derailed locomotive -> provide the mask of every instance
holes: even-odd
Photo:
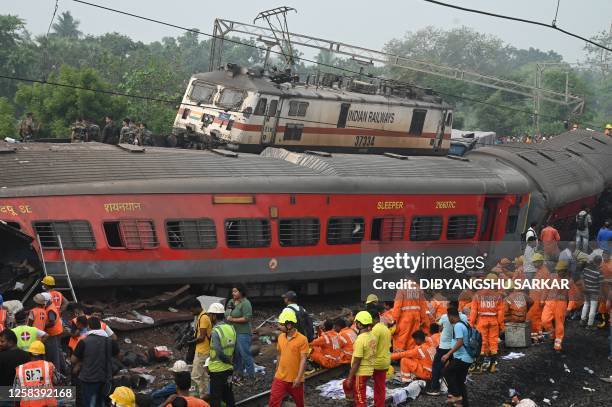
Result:
[[[451,108],[430,90],[384,81],[376,83],[328,74],[310,77],[300,83],[296,77],[284,75],[269,76],[263,72],[232,66],[223,70],[193,75],[189,82],[173,126],[173,135],[207,146],[221,146],[231,150],[258,153],[267,147],[273,146],[295,151],[319,150],[329,152],[358,153],[374,153],[391,152],[414,155],[444,155],[448,153],[453,115]]]

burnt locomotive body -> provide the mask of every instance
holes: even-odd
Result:
[[[295,82],[295,78],[277,79],[236,68],[231,70],[195,74],[191,79],[174,123],[173,132],[175,136],[192,140],[200,140],[204,146],[218,146],[237,151],[258,153],[270,145],[294,151],[316,150],[330,152],[355,153],[376,153],[391,152],[414,155],[445,155],[449,149],[452,114],[450,107],[428,90],[418,88],[388,84],[377,85],[359,80],[342,78],[330,74],[301,83]]]

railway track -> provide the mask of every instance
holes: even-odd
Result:
[[[335,368],[319,370],[305,377],[305,386],[310,385],[317,384],[341,377],[347,376],[349,365],[342,365]],[[269,398],[270,390],[266,390],[238,401],[234,404],[237,406],[250,407],[257,407],[266,406]]]

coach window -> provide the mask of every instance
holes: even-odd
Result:
[[[424,127],[425,119],[428,110],[418,109],[414,109],[413,112],[411,123],[409,131],[409,134],[414,135],[421,135]]]
[[[191,100],[197,103],[211,104],[214,95],[216,94],[217,90],[216,86],[206,85],[206,84],[195,82],[193,86],[190,96]]]
[[[285,131],[283,136],[283,140],[286,141],[300,141],[303,131],[303,124],[286,123],[285,127]]]
[[[225,223],[226,243],[229,248],[246,248],[269,247],[271,238],[269,219],[261,218],[249,218],[247,219],[226,219]]]
[[[278,104],[278,100],[271,100],[269,106],[267,116],[272,117],[276,116]]]
[[[312,246],[318,244],[320,237],[320,224],[318,218],[288,218],[279,220],[279,239],[280,245],[284,247],[305,246]]]
[[[245,96],[243,91],[234,89],[225,88],[221,92],[217,104],[220,107],[228,109],[235,109],[241,106]]]
[[[63,249],[71,249],[82,250],[95,249],[96,245],[95,239],[89,222],[84,220],[72,220],[70,221],[42,221],[33,223],[33,228],[40,238],[42,248],[52,248],[59,249],[60,247],[58,236],[60,236]]]
[[[254,113],[255,116],[262,116],[265,114],[267,105],[267,99],[265,98],[260,98],[255,108]]]
[[[201,218],[199,219],[190,219],[172,220],[166,221],[166,231],[169,246],[174,249],[206,249],[215,248],[217,245],[216,228],[213,220],[209,218]]]
[[[331,245],[344,244],[355,244],[360,243],[363,239],[365,226],[364,219],[360,217],[335,217],[328,220],[327,231],[327,244]]]
[[[403,240],[405,219],[402,217],[384,217],[382,218],[375,218],[372,223],[371,238],[372,241],[396,241]]]
[[[508,216],[507,220],[505,233],[509,234],[514,233],[516,232],[518,224],[519,211],[519,207],[516,205],[514,205],[509,208],[508,212]]]
[[[152,249],[158,247],[158,242],[153,221],[151,220],[142,220],[124,219],[126,220],[104,222],[103,225],[105,234],[109,247],[114,248],[121,248],[133,250],[146,249]]]
[[[291,116],[304,117],[306,114],[309,103],[308,102],[290,101],[289,106],[288,116]]]
[[[475,236],[477,227],[477,215],[466,215],[464,216],[450,216],[448,220],[447,231],[446,236],[448,240],[471,239]]]
[[[424,216],[412,217],[410,232],[410,241],[430,241],[439,240],[442,228],[442,218],[435,216],[428,217]]]

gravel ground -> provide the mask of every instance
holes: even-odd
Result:
[[[509,388],[515,388],[523,397],[532,399],[540,406],[547,406],[542,400],[549,399],[552,406],[612,406],[612,384],[602,382],[598,378],[612,375],[612,362],[607,360],[608,350],[607,330],[589,332],[579,327],[577,321],[566,321],[566,335],[563,354],[557,355],[552,350],[552,344],[548,343],[517,350],[526,353],[525,357],[510,361],[500,360],[497,374],[470,375],[468,382],[470,405],[477,407],[499,406],[508,401]],[[172,324],[161,327],[119,334],[122,351],[131,350],[144,353],[148,347],[164,344],[172,349],[175,335]],[[276,355],[275,344],[261,344],[260,353],[255,358],[255,363],[266,368],[266,374],[258,374],[256,380],[235,387],[236,400],[240,400],[269,389],[273,377]],[[346,306],[358,306],[355,297],[312,298],[302,304],[319,319],[340,314]],[[168,362],[154,364],[147,367],[156,379],[147,389],[158,388],[173,379],[168,369],[176,359],[184,358],[184,353],[174,349],[173,359]],[[345,400],[331,400],[321,397],[314,388],[322,382],[314,380],[306,385],[306,406],[345,406]],[[254,327],[281,310],[283,304],[255,303]],[[431,397],[423,395],[409,404],[419,406],[444,406],[444,397]],[[124,343],[127,336],[132,344]],[[503,355],[511,350],[502,350]],[[585,367],[595,372],[590,374]],[[571,371],[566,373],[564,365]]]

